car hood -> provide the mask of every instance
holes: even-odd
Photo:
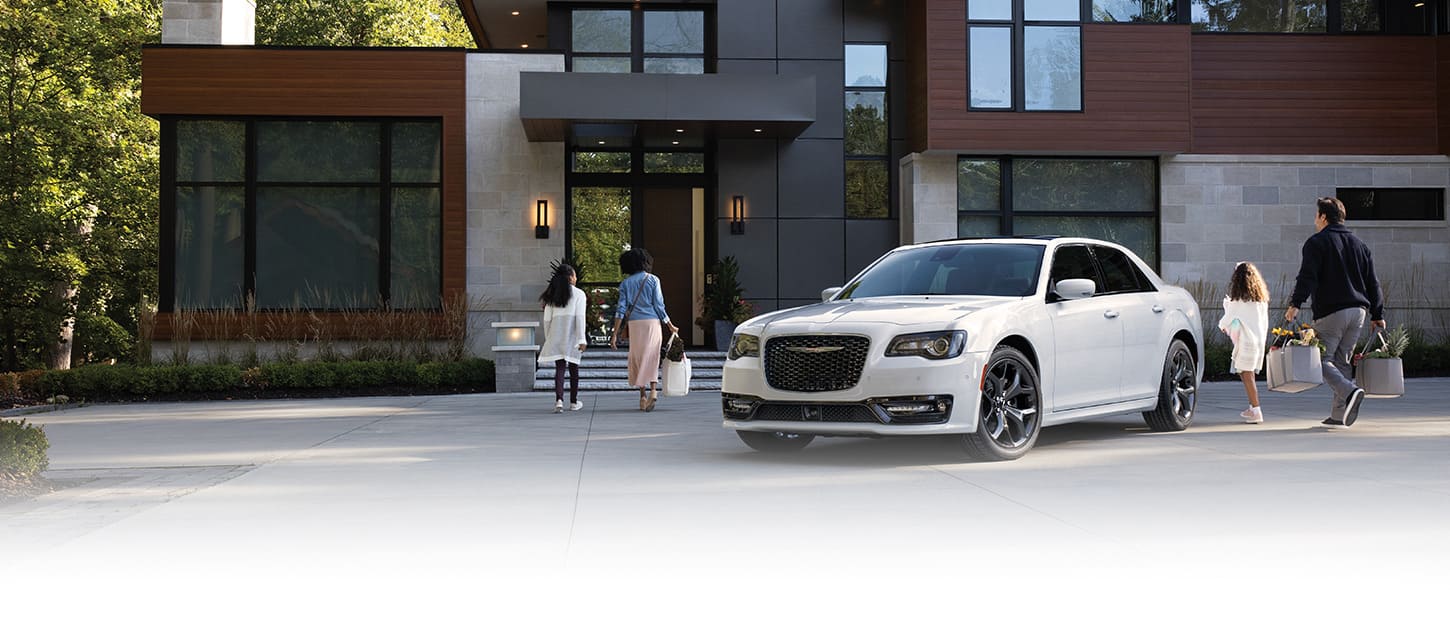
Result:
[[[1018,300],[1020,298],[990,297],[936,296],[932,297],[893,297],[825,302],[776,312],[758,317],[742,326],[775,332],[784,330],[817,331],[834,323],[873,323],[906,326],[920,325],[941,328],[974,312],[990,307]]]

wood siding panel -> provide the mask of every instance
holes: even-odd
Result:
[[[913,149],[925,149],[1001,154],[1150,154],[1186,152],[1189,146],[1189,27],[1176,25],[1086,24],[1082,27],[1084,97],[1082,112],[973,112],[968,110],[966,34],[966,4],[964,0],[923,0],[922,18],[912,15],[913,27],[926,32],[924,78],[913,79],[913,97],[923,100],[927,112],[911,116]]]
[[[1200,35],[1192,38],[1192,153],[1416,155],[1442,153],[1445,140],[1437,135],[1435,37],[1339,37],[1283,35]],[[1442,67],[1439,90],[1445,93],[1445,71]],[[1439,43],[1443,64],[1447,45]]]
[[[349,49],[345,50],[236,47],[170,46],[146,48],[143,52],[142,112],[153,117],[175,115],[380,117],[426,117],[442,119],[443,180],[442,193],[442,293],[448,298],[466,291],[466,53],[460,50]]]
[[[1450,37],[1441,36],[1437,38],[1438,56],[1437,69],[1438,79],[1438,127],[1439,153],[1450,156]]]

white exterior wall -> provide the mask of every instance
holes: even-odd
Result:
[[[564,71],[562,54],[469,53],[466,60],[467,168],[467,293],[482,304],[481,310],[470,312],[470,334],[475,356],[492,358],[496,335],[491,323],[499,321],[540,321],[541,311],[537,299],[549,277],[549,264],[564,257],[565,232],[564,225],[565,151],[563,142],[528,142],[519,112],[519,73],[525,71]],[[535,204],[538,199],[549,200],[550,238],[535,239]]]
[[[255,25],[255,0],[163,0],[162,44],[254,45]]]

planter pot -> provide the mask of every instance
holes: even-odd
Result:
[[[1365,390],[1367,396],[1378,398],[1391,398],[1400,396],[1404,394],[1404,380],[1402,360],[1398,358],[1368,358],[1360,360],[1357,372],[1356,383]]]
[[[714,320],[714,331],[715,349],[718,351],[727,351],[729,347],[735,329],[737,325],[733,322],[720,320]]]
[[[1320,351],[1314,346],[1290,345],[1268,351],[1266,362],[1266,375],[1268,388],[1275,392],[1296,393],[1310,389],[1323,383]]]

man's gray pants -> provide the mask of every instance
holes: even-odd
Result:
[[[1337,421],[1344,422],[1346,411],[1346,401],[1351,392],[1357,387],[1351,378],[1353,374],[1351,357],[1366,320],[1367,312],[1364,308],[1347,308],[1315,320],[1314,327],[1318,337],[1325,346],[1324,355],[1322,359],[1323,377],[1326,383],[1333,391],[1333,400],[1330,417]]]

